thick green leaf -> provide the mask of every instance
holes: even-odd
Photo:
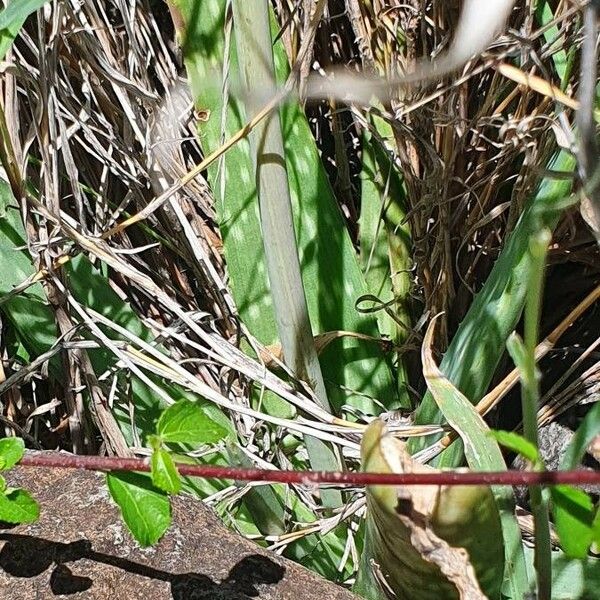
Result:
[[[368,130],[363,133],[361,183],[361,210],[359,222],[361,267],[371,295],[378,299],[381,304],[389,304],[389,313],[380,308],[376,313],[380,332],[390,338],[399,346],[406,341],[411,321],[409,308],[410,304],[412,258],[411,253],[411,235],[409,226],[406,222],[405,192],[400,174],[378,141]],[[403,408],[412,408],[407,386],[408,378],[404,362],[400,356],[397,372],[399,401]],[[379,117],[372,116],[370,123],[380,136],[393,144],[395,140],[390,125]]]
[[[244,496],[244,501],[252,515],[253,521],[259,531],[264,535],[279,535],[285,532],[285,497],[286,491],[284,486],[252,486]],[[230,442],[227,446],[227,454],[231,465],[249,468],[255,466],[248,456],[235,444]]]
[[[356,254],[332,192],[305,114],[296,102],[287,102],[280,108],[286,163],[302,277],[314,334],[340,330],[353,331],[379,336],[376,320],[371,316],[359,314],[355,308],[355,301],[368,291]],[[252,333],[266,346],[277,342],[277,328],[268,284],[250,144],[244,138],[227,152],[223,158],[208,169],[209,180],[215,194],[217,213],[232,290],[240,315]],[[222,142],[240,129],[249,117],[233,96],[238,69],[235,41],[231,40],[228,66],[232,88],[227,106],[223,102],[221,82],[226,47],[225,22],[226,3],[219,0],[173,0],[169,3],[180,15],[186,31],[180,31],[186,66],[195,105],[209,117],[199,125],[199,138],[206,154],[219,148]],[[382,408],[372,399],[379,398],[390,409],[398,405],[390,371],[380,348],[351,338],[342,338],[332,343],[319,357],[330,401],[336,411],[346,402],[369,414],[378,414]],[[272,47],[279,84],[287,77],[290,68],[280,39]],[[361,394],[349,394],[347,390],[355,390]]]
[[[433,359],[431,351],[431,345],[435,321],[432,321],[427,330],[422,347],[422,354],[423,370],[428,389],[443,415],[445,419],[459,435],[465,447],[465,453],[469,465],[473,470],[487,471],[506,470],[506,465],[498,444],[494,441],[488,426],[469,401],[442,373]]]
[[[181,480],[175,465],[171,456],[166,450],[159,448],[152,453],[151,462],[151,475],[154,486],[169,494],[178,494],[181,489]]]
[[[4,493],[6,489],[7,486],[5,478],[1,475],[0,476],[0,493]]]
[[[491,436],[489,428],[472,404],[442,373],[433,359],[431,351],[434,321],[428,327],[422,346],[422,358],[424,374],[429,390],[445,419],[459,435],[463,443],[465,455],[471,469],[479,471],[506,471],[506,465],[499,446]],[[521,598],[525,594],[528,585],[525,567],[520,530],[514,514],[514,498],[512,489],[501,486],[493,486],[493,491],[501,517],[505,548],[505,579],[503,590],[510,593],[514,598]]]
[[[180,400],[166,409],[162,414],[157,425],[157,433],[165,442],[191,444],[213,443],[226,436],[227,431],[209,418],[198,403],[187,400]]]
[[[167,495],[153,487],[149,476],[136,473],[110,473],[106,475],[108,488],[113,499],[120,507],[123,519],[133,536],[138,542],[143,547],[155,544],[167,530],[171,522],[171,509],[169,499]]]
[[[481,291],[476,295],[465,318],[456,332],[440,365],[441,372],[473,403],[478,402],[486,392],[505,347],[507,338],[514,331],[522,313],[529,281],[532,261],[529,245],[531,235],[542,227],[554,229],[562,212],[565,198],[570,194],[572,180],[564,177],[557,179],[550,176],[543,180],[536,194],[517,222]],[[441,423],[443,417],[432,396],[428,392],[416,412],[414,421],[418,424]],[[461,464],[464,452],[459,444],[453,443],[436,462],[440,467],[455,467]],[[569,173],[574,171],[575,160],[570,153],[563,151],[549,164],[549,169]],[[435,438],[413,438],[408,444],[413,452],[421,449]]]
[[[499,444],[520,455],[535,465],[541,464],[541,460],[537,448],[522,436],[514,432],[499,430],[491,430],[490,434]]]
[[[0,12],[0,29],[4,29],[8,27],[16,21],[25,20],[29,15],[43,6],[48,0],[11,0],[6,8]]]
[[[38,519],[40,510],[38,504],[25,489],[13,489],[7,492],[0,494],[0,520],[10,523],[30,523],[34,522]]]
[[[11,0],[10,5],[0,12],[0,60],[3,59],[22,27],[26,19],[29,15],[43,6],[49,0]]]
[[[10,293],[14,287],[21,284],[36,273],[31,258],[26,250],[27,243],[18,206],[7,183],[0,179],[0,298]],[[21,341],[36,355],[40,354],[48,350],[56,340],[56,328],[53,314],[47,303],[46,296],[40,282],[28,287],[25,292],[2,303],[0,307],[14,327]]]
[[[315,344],[303,284],[293,221],[289,182],[285,165],[285,151],[279,114],[277,110],[271,117],[261,122],[250,135],[251,160],[255,168],[252,179],[257,181],[257,198],[260,212],[264,254],[277,330],[286,363],[297,378],[309,382],[319,405],[327,412],[331,409]],[[255,0],[249,4],[246,0],[233,0],[234,32],[239,55],[238,66],[246,114],[255,114],[260,111],[262,102],[253,95],[257,88],[268,94],[270,87],[274,91],[275,71],[273,55],[273,44],[269,19],[270,0]],[[338,470],[342,467],[338,455],[331,446],[316,438],[307,435],[305,442],[311,467],[316,470]],[[340,490],[322,489],[320,496],[323,506],[332,509],[341,507],[343,502]]]
[[[24,441],[20,438],[4,438],[0,440],[0,471],[10,469],[20,461],[24,453],[25,446]]]
[[[570,559],[561,552],[555,550],[552,554],[552,600],[598,600],[600,587],[600,559],[589,557],[582,560]],[[535,581],[535,573],[533,565],[533,548],[525,547],[526,562],[529,576],[531,581]]]
[[[367,486],[367,527],[364,557],[357,580],[356,590],[371,600],[379,600],[389,596],[376,591],[379,587],[373,579],[373,562],[377,565],[387,584],[398,598],[416,600],[459,599],[456,587],[440,572],[438,560],[430,560],[418,550],[418,545],[407,525],[399,516],[411,515],[410,507],[415,507],[428,528],[452,547],[466,548],[480,585],[487,597],[493,600],[499,599],[503,577],[504,549],[501,522],[493,495],[488,486],[433,486],[421,487]],[[365,431],[361,446],[361,469],[370,472],[388,473],[395,472],[436,472],[432,468],[414,463],[403,445],[390,434],[380,420],[375,420]],[[401,510],[404,505],[408,507],[406,511]]]
[[[593,538],[593,527],[595,512],[593,503],[589,495],[581,489],[565,485],[557,485],[550,488],[553,515],[557,533],[559,537],[562,549],[569,558],[585,558]]]

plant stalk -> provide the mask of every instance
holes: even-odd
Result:
[[[539,447],[537,415],[540,397],[539,386],[539,374],[536,364],[535,352],[539,334],[539,327],[543,290],[545,262],[547,250],[551,237],[549,229],[545,228],[530,237],[530,248],[532,263],[530,285],[525,304],[524,335],[524,346],[525,350],[522,377],[522,405],[524,437],[537,448]],[[537,574],[538,600],[551,600],[551,546],[547,497],[542,488],[536,485],[530,487],[530,498],[535,530],[535,550],[534,563]]]
[[[301,274],[294,225],[279,112],[275,110],[257,126],[249,138],[255,163],[260,215],[267,270],[278,330],[285,361],[297,378],[310,383],[322,408],[329,411],[330,407],[314,341]],[[263,103],[258,96],[276,96],[275,70],[269,19],[268,0],[233,0],[234,27],[240,74],[247,112],[252,115],[259,110]],[[334,451],[321,441],[309,436],[305,440],[311,464],[316,469],[338,469],[340,462]],[[321,495],[324,505],[334,509],[342,504],[341,494],[334,490],[324,490]]]
[[[328,484],[356,486],[371,485],[390,485],[394,486],[421,485],[462,485],[545,485],[600,485],[600,472],[581,469],[566,471],[502,471],[498,472],[446,471],[430,473],[400,473],[344,472],[326,472],[251,468],[206,464],[194,464],[175,462],[178,472],[183,476],[201,478],[291,484]],[[144,458],[131,458],[83,455],[74,455],[56,452],[44,453],[35,453],[27,451],[19,464],[24,467],[34,467],[89,470],[109,472],[114,471],[126,471],[149,472],[152,465]]]

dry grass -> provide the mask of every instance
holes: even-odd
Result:
[[[290,467],[288,459],[276,446],[284,431],[308,432],[339,445],[351,464],[357,459],[361,425],[341,422],[318,408],[305,385],[297,389],[238,350],[242,338],[257,346],[238,317],[230,294],[211,193],[201,175],[175,193],[145,221],[107,239],[101,237],[118,222],[140,210],[184,176],[203,157],[195,136],[196,115],[182,83],[180,59],[166,8],[160,1],[67,0],[50,4],[28,24],[3,65],[0,93],[21,177],[40,203],[22,202],[29,251],[50,302],[60,336],[55,348],[27,366],[6,349],[11,323],[3,321],[3,361],[0,376],[4,425],[42,448],[64,448],[80,453],[143,453],[141,439],[126,440],[109,407],[118,406],[135,416],[128,376],[137,375],[166,402],[172,401],[147,374],[152,371],[218,404],[231,416],[247,456],[260,466]],[[397,94],[376,110],[393,127],[393,139],[385,141],[386,149],[405,178],[407,219],[413,236],[412,308],[415,324],[423,316],[444,312],[437,350],[444,350],[538,182],[549,157],[568,132],[575,116],[569,106],[503,75],[496,66],[518,54],[522,73],[560,87],[553,58],[560,52],[573,53],[573,73],[562,88],[569,99],[577,95],[577,59],[581,38],[577,3],[553,2],[557,37],[548,40],[533,15],[533,2],[520,2],[510,18],[510,28],[478,59],[471,61],[456,75]],[[305,8],[312,3],[276,0],[285,45],[293,62],[304,39],[314,35],[313,57],[304,57],[299,71],[305,82],[314,60],[326,71],[340,64],[384,77],[397,77],[410,70],[420,56],[436,56],[447,47],[459,14],[456,3],[433,2],[421,13],[421,2],[330,0],[318,31],[308,29]],[[307,105],[325,160],[336,165],[332,181],[349,226],[358,244],[360,131],[369,121],[368,108],[326,99]],[[575,207],[567,211],[556,231],[552,247],[545,326],[555,325],[599,279],[598,248]],[[156,337],[151,343],[137,330],[123,331],[97,302],[88,304],[75,297],[62,267],[81,252],[104,267],[111,287]],[[549,401],[564,407],[598,394],[598,341],[583,339],[589,350],[569,369],[570,359],[559,363]],[[308,418],[297,421],[279,420],[249,408],[249,381],[275,391],[303,410]],[[363,509],[360,500],[349,504],[345,512],[270,541],[279,549],[298,536],[329,529]],[[118,360],[102,374],[95,371],[87,354],[100,345]],[[211,499],[230,507],[249,490],[231,486],[218,491]],[[61,357],[64,380],[47,378],[50,355]],[[297,490],[308,506],[317,508],[309,490]],[[581,331],[593,330],[598,318],[593,314]],[[423,385],[417,370],[410,377],[415,389]],[[398,31],[413,32],[403,40]]]

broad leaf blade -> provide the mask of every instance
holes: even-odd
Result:
[[[4,438],[0,440],[0,471],[10,469],[20,461],[23,456],[25,447],[24,442],[21,438]]]
[[[430,322],[422,346],[422,358],[424,374],[429,391],[434,399],[444,417],[459,435],[464,445],[465,454],[470,467],[474,470],[483,471],[506,471],[506,465],[498,444],[491,438],[488,426],[469,401],[442,373],[433,359],[431,350],[434,322]],[[523,597],[528,587],[520,530],[514,514],[514,498],[511,488],[499,486],[492,488],[500,511],[505,547],[505,561],[506,569],[505,584],[515,598]]]
[[[470,467],[475,470],[485,471],[506,470],[506,465],[497,443],[493,440],[488,426],[469,401],[442,373],[434,362],[431,349],[435,321],[432,321],[427,330],[422,347],[422,354],[423,370],[428,389],[444,417],[458,434],[463,442],[465,449],[465,454]]]
[[[4,10],[0,11],[0,29],[4,29],[10,27],[12,23],[20,20],[23,21],[32,13],[43,6],[49,0],[10,0],[9,4]]]
[[[549,176],[542,181],[536,194],[517,222],[481,291],[476,295],[465,318],[460,325],[449,346],[440,365],[440,371],[473,403],[478,402],[486,392],[505,347],[508,336],[514,331],[523,310],[532,260],[529,250],[530,235],[542,226],[554,230],[562,211],[562,201],[570,194],[571,182],[568,178],[555,179]],[[440,423],[443,417],[432,396],[428,392],[416,412],[414,421],[418,424]],[[455,467],[461,465],[463,453],[459,444],[453,443],[442,455],[437,463],[441,467]],[[562,172],[573,172],[575,165],[575,158],[564,150],[550,163],[549,168]],[[413,452],[421,449],[433,439],[429,436],[426,440],[416,438],[408,444]]]
[[[0,179],[0,298],[10,294],[14,287],[21,284],[36,273],[31,258],[26,250],[27,242],[21,219],[20,212],[9,185]],[[53,313],[48,305],[46,296],[40,282],[29,287],[25,293],[2,302],[1,308],[15,328],[20,338],[32,354],[40,354],[48,350],[56,340],[56,328]]]
[[[249,137],[254,170],[253,178],[257,183],[257,198],[260,210],[264,252],[274,314],[286,364],[297,378],[310,383],[320,407],[327,411],[331,410],[315,345],[304,290],[294,228],[288,176],[285,166],[285,152],[279,111],[275,110],[272,115],[258,124]],[[275,78],[272,39],[269,20],[269,0],[254,0],[251,4],[244,0],[233,0],[234,30],[236,44],[239,51],[238,68],[244,96],[243,104],[247,114],[257,114],[263,106],[254,97],[256,88],[275,95],[274,84]],[[335,450],[321,440],[307,435],[305,442],[311,467],[316,470],[339,470],[341,465]],[[338,509],[343,503],[341,492],[334,489],[322,489],[321,501],[324,507]]]
[[[398,598],[410,598],[414,600],[431,600],[439,598],[459,598],[457,591],[462,583],[472,589],[474,595],[464,595],[470,598],[483,598],[480,592],[476,594],[467,572],[474,569],[481,587],[489,598],[498,599],[503,576],[503,549],[501,523],[492,493],[487,486],[447,486],[407,486],[401,487],[372,485],[367,488],[367,538],[365,542],[367,557],[361,565],[356,590],[371,600],[387,597],[384,593],[375,593],[376,579],[384,580]],[[414,462],[406,451],[405,446],[388,433],[380,420],[376,420],[366,429],[361,446],[362,470],[381,473],[422,472],[436,472],[430,467]],[[443,556],[443,562],[455,562],[451,555],[444,555],[444,544],[468,550],[469,563],[456,563],[464,573],[464,580],[431,558],[432,552],[424,552],[423,542],[428,540],[434,544],[429,549]],[[435,534],[443,543],[438,542],[428,534]],[[425,531],[419,531],[423,526],[418,523],[426,523]]]
[[[151,475],[154,486],[169,494],[178,494],[181,489],[181,481],[177,470],[170,454],[166,450],[158,448],[154,451],[151,458]]]
[[[336,331],[353,331],[379,336],[375,318],[359,314],[355,308],[355,301],[368,291],[351,241],[331,189],[306,117],[296,102],[286,102],[281,108],[281,122],[296,236],[307,303],[314,334]],[[267,278],[251,151],[247,139],[241,139],[219,162],[208,168],[209,180],[215,194],[216,206],[232,290],[240,315],[252,333],[266,346],[277,342],[277,331]],[[224,104],[220,84],[209,85],[205,82],[221,82],[225,52],[225,20],[226,4],[218,0],[173,0],[169,3],[186,29],[180,32],[187,70],[195,106],[209,117],[199,125],[199,138],[206,155],[220,147],[223,139],[227,139],[244,126],[249,116],[230,93],[230,103]],[[372,398],[386,399],[388,409],[397,406],[392,377],[382,353],[375,345],[348,338],[339,338],[319,356],[330,399],[335,411],[345,402],[371,414],[378,414],[381,409]],[[289,68],[282,42],[278,40],[273,48],[278,84],[286,79]],[[235,43],[231,40],[229,59],[232,78],[239,71]],[[348,394],[341,386],[361,394]]]
[[[589,557],[579,560],[568,558],[563,552],[555,551],[552,554],[552,600],[597,600],[600,587],[600,559]],[[535,581],[535,572],[533,564],[533,548],[525,547],[526,562],[530,579]]]
[[[0,12],[0,60],[2,60],[8,51],[25,22],[26,18],[32,13],[42,7],[48,0],[11,0],[8,6]]]
[[[587,449],[596,436],[600,435],[600,402],[596,402],[588,412],[570,442],[561,461],[561,469],[567,470],[577,468],[580,464]]]
[[[569,558],[586,558],[589,547],[593,540],[594,506],[589,495],[580,489],[565,485],[558,485],[550,488],[555,526],[559,537],[562,549]]]
[[[0,493],[0,520],[10,523],[28,523],[35,522],[39,516],[39,506],[27,491],[22,489],[14,489],[6,493]]]
[[[491,430],[490,434],[499,444],[520,455],[533,464],[540,464],[541,460],[540,455],[536,447],[529,441],[522,436],[511,431],[497,430]]]
[[[164,441],[169,443],[202,444],[213,443],[225,437],[227,431],[210,419],[204,412],[198,403],[187,400],[180,400],[166,409],[162,414],[157,425],[157,433]]]
[[[120,507],[123,519],[133,536],[138,542],[143,547],[155,544],[167,530],[171,522],[171,510],[168,496],[154,488],[148,476],[135,473],[108,473],[107,478],[107,485],[113,499]]]
[[[412,245],[410,228],[406,221],[405,192],[400,174],[379,142],[369,130],[363,133],[361,183],[361,210],[359,222],[361,267],[371,294],[382,304],[389,304],[388,312],[380,307],[376,312],[380,332],[400,346],[406,341],[411,323],[410,310],[411,277],[410,272],[412,266],[411,249]],[[396,370],[400,404],[405,408],[411,408],[411,401],[408,392],[406,366],[401,356]],[[382,138],[394,143],[393,133],[390,125],[382,119],[373,115],[370,124]]]

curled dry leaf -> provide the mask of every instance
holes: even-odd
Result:
[[[419,600],[448,599],[467,600],[494,599],[499,597],[502,578],[504,557],[500,517],[491,490],[485,486],[407,486],[402,488],[389,486],[370,486],[367,491],[367,502],[369,514],[368,541],[371,550],[373,573],[386,596]],[[434,468],[414,462],[403,444],[387,432],[384,423],[378,420],[373,422],[365,432],[361,449],[363,470],[371,472],[435,472]]]

